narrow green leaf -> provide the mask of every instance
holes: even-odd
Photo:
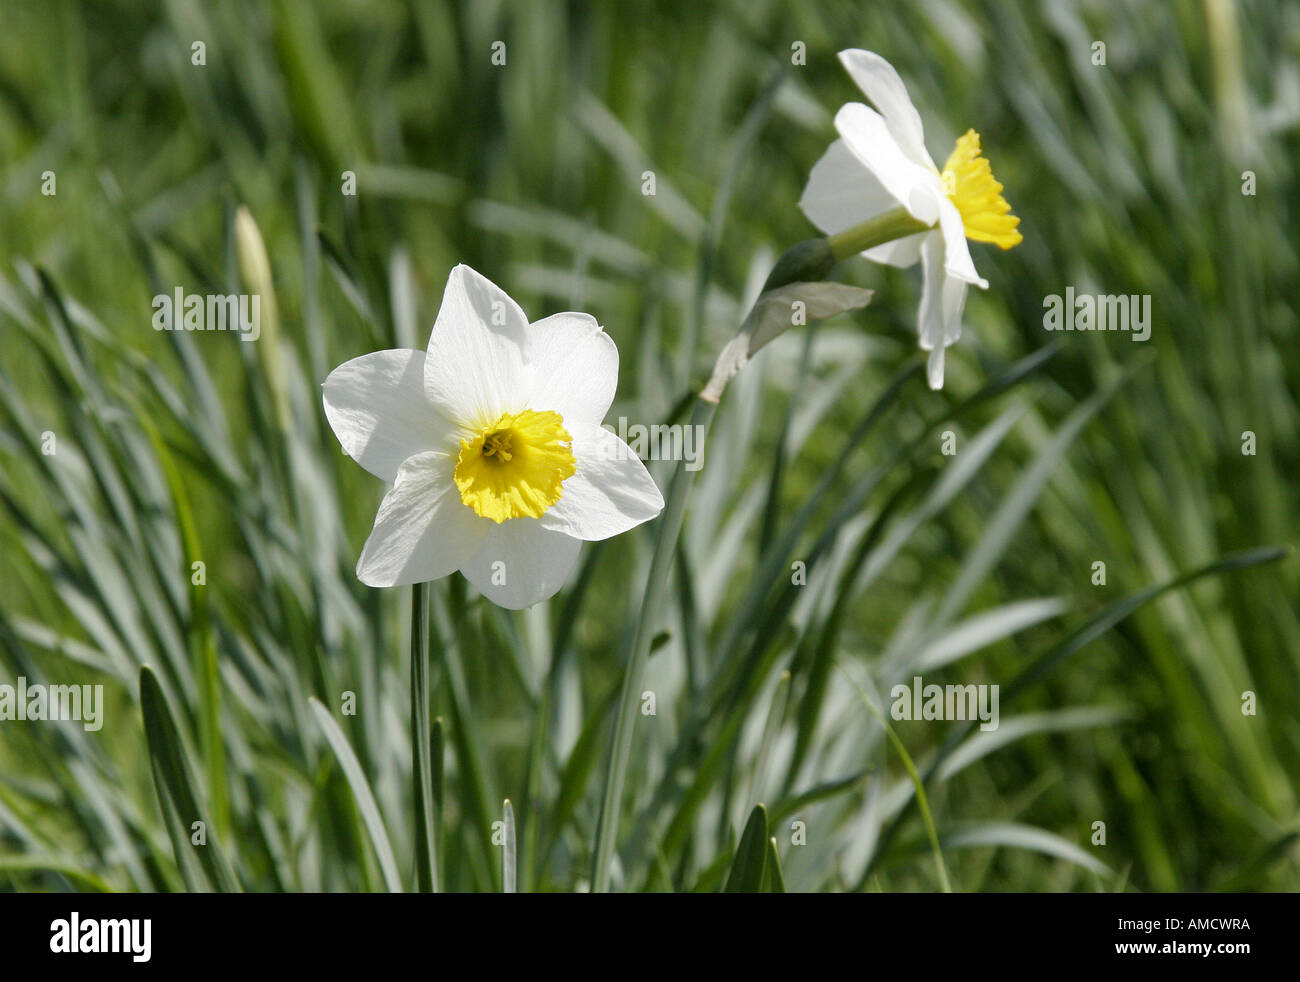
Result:
[[[410,724],[413,759],[412,780],[415,821],[416,884],[418,892],[433,892],[437,891],[434,810],[432,790],[433,778],[431,731],[429,723],[429,639],[430,585],[426,582],[413,585],[410,648],[410,695],[411,705]]]
[[[590,713],[561,773],[560,785],[551,814],[544,854],[548,857],[556,842],[572,819],[582,799],[597,764],[602,743],[600,739],[605,720],[613,707],[618,694],[618,688],[612,688],[607,697],[598,701],[595,709]]]
[[[402,892],[402,885],[395,856],[370,786],[345,735],[326,707],[314,697],[307,700],[352,790],[387,885],[390,892]]]
[[[1109,876],[1114,875],[1109,867],[1077,845],[1043,829],[1018,823],[1002,822],[992,822],[967,825],[945,833],[941,840],[944,846],[950,849],[971,848],[985,846],[1001,846],[1031,850],[1066,860],[1099,875]]]
[[[909,753],[880,710],[851,676],[841,666],[837,666],[856,692],[863,703],[883,727],[890,742],[903,765],[914,788],[917,802],[932,850],[938,876],[943,892],[948,893],[952,892],[937,831],[930,810],[923,782]]]
[[[515,817],[512,805],[509,799],[505,799],[504,804],[502,876],[502,889],[504,893],[517,893],[517,854]]]
[[[143,721],[157,794],[178,864],[190,890],[205,892],[238,892],[240,888],[216,838],[216,831],[199,801],[181,736],[160,685],[151,669],[145,665],[140,672],[140,698]],[[192,845],[193,824],[204,820],[208,826],[205,845]]]
[[[864,769],[843,778],[828,780],[786,799],[773,811],[772,822],[779,821],[809,806],[832,798],[838,795],[855,790],[862,786],[874,771],[870,769]]]
[[[640,687],[653,637],[652,633],[666,592],[668,575],[681,531],[693,477],[682,460],[678,462],[669,486],[665,507],[656,530],[658,535],[630,654],[624,674],[611,746],[610,762],[597,825],[592,867],[592,892],[606,892],[609,886],[610,868],[615,850],[623,787],[630,755]],[[692,417],[692,422],[704,440],[717,405],[698,399]]]
[[[92,891],[102,893],[115,893],[114,888],[92,872],[83,869],[71,860],[37,855],[0,855],[0,872],[45,872],[56,873]]]
[[[786,888],[777,847],[776,837],[769,837],[767,844],[767,858],[764,873],[764,887],[763,892],[776,893],[786,893]]]
[[[1101,636],[1150,601],[1202,578],[1239,570],[1279,560],[1291,554],[1289,549],[1278,547],[1263,547],[1232,554],[1162,583],[1147,588],[1111,604],[1037,658],[1001,690],[1000,702],[1003,707],[1049,675],[1067,659]],[[978,728],[978,721],[972,721],[954,732],[930,761],[923,783],[930,781],[944,762]],[[876,851],[858,883],[858,889],[862,889],[879,860],[907,817],[913,797],[883,832]]]
[[[430,739],[432,776],[431,781],[431,794],[434,814],[433,821],[435,843],[441,843],[446,841],[443,822],[444,808],[444,781],[446,742],[445,723],[443,717],[439,716],[433,720]],[[435,882],[441,882],[441,877],[436,874],[440,868],[437,864],[442,858],[444,851],[438,851],[435,855]]]
[[[1261,851],[1232,876],[1212,886],[1210,892],[1223,893],[1241,892],[1261,889],[1260,878],[1273,866],[1287,857],[1300,837],[1300,832],[1290,831],[1273,840]]]
[[[768,821],[765,807],[759,803],[753,809],[747,822],[736,852],[730,875],[724,888],[726,893],[759,893],[763,882],[768,846]]]
[[[221,684],[215,637],[212,628],[206,586],[194,584],[194,577],[190,574],[190,622],[187,626],[200,690],[199,716],[202,736],[202,749],[207,791],[219,832],[224,835],[230,832],[230,813],[227,795],[225,748],[221,723]],[[174,574],[184,577],[195,559],[204,556],[183,476],[155,426],[146,413],[137,406],[137,417],[162,467],[171,496],[183,550],[182,556],[185,565]]]

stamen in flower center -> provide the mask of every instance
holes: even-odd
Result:
[[[503,415],[473,438],[462,441],[454,476],[463,503],[480,515],[498,523],[521,517],[539,518],[561,498],[563,481],[575,473],[576,463],[571,450],[571,439],[559,414],[551,411],[527,411]]]
[[[489,434],[484,443],[482,452],[484,456],[491,456],[496,455],[501,462],[509,462],[513,456],[510,450],[511,440],[511,431],[505,430]]]
[[[961,214],[966,237],[971,240],[995,244],[1006,251],[1021,242],[1024,238],[1018,230],[1019,218],[1010,214],[1010,205],[1001,195],[1003,187],[994,177],[988,160],[981,155],[980,136],[971,128],[959,139],[941,174],[945,192]]]

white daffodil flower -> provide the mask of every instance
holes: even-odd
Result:
[[[451,271],[427,350],[384,350],[356,358],[334,369],[322,385],[325,414],[345,452],[373,474],[391,483],[356,567],[359,579],[370,586],[396,586],[438,579],[459,570],[488,598],[505,608],[520,609],[555,595],[575,565],[580,542],[610,538],[656,516],[664,499],[640,460],[621,439],[601,426],[616,390],[619,351],[595,319],[586,313],[562,312],[531,324],[519,306],[502,290],[466,265]]]
[[[860,103],[845,104],[834,117],[839,136],[811,171],[800,205],[807,217],[828,236],[836,234],[901,206],[915,219],[934,228],[871,248],[862,253],[869,260],[905,268],[922,263],[923,285],[918,320],[919,347],[930,352],[927,378],[932,389],[943,387],[944,349],[958,340],[968,285],[989,286],[976,272],[966,240],[988,242],[1007,250],[1022,240],[1018,225],[981,151],[979,135],[973,130],[965,132],[940,172],[924,146],[922,121],[895,69],[882,57],[870,51],[852,49],[839,52],[841,63],[878,111]]]

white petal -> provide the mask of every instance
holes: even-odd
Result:
[[[460,264],[451,271],[430,339],[425,367],[425,388],[430,400],[452,421],[474,430],[495,422],[502,414],[525,409],[529,376],[525,367],[528,323],[523,311],[504,291],[469,267]]]
[[[584,313],[564,312],[543,319],[529,326],[529,362],[533,380],[529,407],[535,410],[559,412],[571,433],[573,425],[600,425],[612,402],[617,388],[619,357],[615,343],[594,318]]]
[[[931,390],[938,390],[942,389],[944,379],[945,347],[941,345],[932,350],[927,360],[927,382]]]
[[[839,58],[849,75],[882,115],[893,137],[911,160],[933,167],[933,162],[925,148],[922,122],[918,112],[909,97],[904,84],[894,68],[878,54],[860,49],[850,49],[839,52]]]
[[[970,253],[960,212],[949,200],[945,199],[940,205],[939,214],[939,224],[945,244],[944,264],[949,276],[954,277],[987,290],[988,282],[979,276],[975,268]]]
[[[894,240],[865,251],[863,255],[872,261],[902,268],[909,267],[919,262],[922,242],[930,232],[922,232]]]
[[[928,351],[943,346],[944,330],[942,307],[943,286],[946,276],[943,265],[943,238],[938,232],[928,234],[923,242],[921,252],[923,279],[921,296],[918,311],[918,341],[921,348]]]
[[[543,514],[539,521],[545,527],[586,541],[596,541],[617,535],[658,515],[664,506],[663,497],[645,467],[632,450],[616,435],[598,426],[586,426],[571,431],[573,451],[577,465],[575,473],[563,483],[561,499]]]
[[[423,582],[446,576],[460,568],[481,546],[491,523],[464,505],[452,478],[456,458],[428,451],[410,458],[400,466],[395,483],[381,503],[374,526],[358,561],[357,577],[369,586],[395,586]]]
[[[346,362],[331,372],[321,387],[325,414],[344,451],[374,475],[388,482],[393,482],[403,461],[415,454],[434,449],[445,450],[457,440],[457,429],[430,404],[424,389],[424,351],[395,349],[371,353]]]
[[[480,549],[460,570],[486,598],[501,606],[511,609],[522,609],[549,598],[560,590],[576,563],[581,542],[570,536],[543,528],[535,519],[522,518],[491,525]]]
[[[963,310],[969,284],[961,280],[950,276],[944,280],[942,298],[943,340],[944,346],[949,346],[957,342],[961,335]]]
[[[886,190],[862,161],[848,148],[843,139],[836,139],[812,168],[799,205],[811,222],[826,235],[835,234],[898,206],[899,202]]]
[[[870,171],[896,201],[907,209],[912,216],[927,225],[934,224],[938,217],[938,202],[943,196],[939,174],[910,158],[891,133],[883,117],[862,103],[850,103],[841,107],[835,118],[836,128],[848,147]]]
[[[949,275],[944,263],[945,242],[941,232],[931,233],[922,245],[923,284],[921,300],[918,312],[918,340],[921,348],[930,352],[927,369],[928,383],[932,389],[942,388],[944,373],[944,349],[957,341],[961,332],[961,322],[968,285],[965,281]]]

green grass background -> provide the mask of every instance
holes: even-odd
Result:
[[[505,287],[534,319],[564,308],[592,311],[620,345],[620,390],[610,419],[661,422],[704,377],[780,252],[814,233],[795,205],[840,103],[859,97],[834,57],[845,46],[880,51],[905,78],[938,161],[968,126],[977,129],[1026,239],[1012,252],[972,247],[990,290],[972,295],[942,393],[929,393],[916,371],[917,273],[846,262],[835,277],[877,290],[871,307],[780,338],[732,384],[710,434],[648,679],[658,715],[638,719],[614,876],[618,890],[775,886],[752,846],[770,834],[790,890],[1296,890],[1300,754],[1300,562],[1266,553],[1128,609],[1124,599],[1245,549],[1294,546],[1298,532],[1300,337],[1296,322],[1300,8],[1284,2],[746,2],[637,4],[11,0],[4,5],[0,51],[0,680],[103,683],[107,724],[95,735],[69,725],[0,722],[0,889],[383,890],[388,849],[406,887],[413,885],[408,698],[409,592],[365,589],[352,572],[384,488],[341,453],[321,414],[318,384],[337,363],[380,347],[424,346],[449,268],[464,261]],[[503,856],[492,829],[512,800],[521,890],[585,888],[616,693],[657,524],[584,551],[579,573],[554,601],[517,616],[488,606],[456,576],[434,586],[434,678],[439,880],[448,889],[500,890]],[[973,738],[952,723],[893,723],[897,747],[865,704],[918,670],[934,681],[1002,684],[1002,728]],[[152,331],[150,297],[180,286],[190,293],[274,292],[261,341]],[[1043,297],[1076,291],[1152,295],[1153,338],[1044,332]],[[244,206],[265,240],[271,283],[241,264],[234,218]],[[925,778],[930,834],[898,746]],[[314,697],[358,759],[347,769]],[[207,823],[208,847],[188,844],[194,811]],[[741,835],[756,802],[768,806],[754,838]],[[191,585],[192,560],[206,562],[207,585]],[[808,586],[790,584],[794,561],[807,563]],[[957,457],[940,454],[942,431],[956,434]]]

